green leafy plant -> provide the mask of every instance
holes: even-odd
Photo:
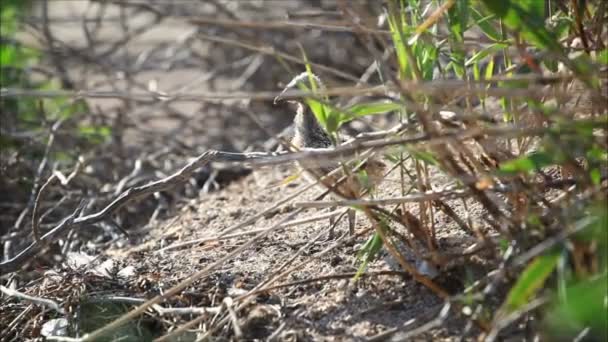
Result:
[[[452,71],[454,78],[466,81],[486,82],[486,90],[495,88],[518,91],[534,86],[534,80],[520,75],[541,76],[543,70],[557,71],[559,63],[572,72],[575,78],[588,89],[599,90],[599,66],[608,64],[608,49],[571,53],[563,42],[583,35],[581,22],[596,25],[597,19],[604,16],[597,2],[578,2],[568,13],[539,1],[481,1],[446,2],[445,27],[449,30],[446,39],[436,41],[437,25],[427,26],[418,1],[388,1],[386,15],[397,66],[397,79],[415,81],[433,79],[433,69],[440,67],[438,56],[445,51],[450,59],[443,71]],[[561,331],[574,336],[586,328],[593,337],[606,338],[606,280],[608,247],[607,243],[606,202],[591,198],[583,203],[585,209],[566,220],[547,227],[547,219],[532,211],[526,213],[524,236],[547,238],[548,231],[566,233],[571,226],[587,225],[571,238],[565,238],[527,263],[511,286],[498,316],[516,313],[537,297],[545,297],[551,303],[543,308],[548,315],[544,323],[549,335],[558,336]],[[524,95],[520,97],[498,96],[505,123],[525,125],[522,108],[526,108],[526,116],[535,115],[549,127],[535,149],[530,149],[532,138],[522,135],[506,143],[521,154],[510,160],[501,160],[493,175],[499,177],[518,177],[527,181],[549,170],[566,168],[579,170],[573,177],[584,187],[595,189],[605,182],[608,153],[606,142],[600,142],[607,126],[605,111],[579,121],[563,113],[563,107]],[[424,149],[408,148],[419,174],[423,173],[423,163],[441,167],[444,158]],[[370,237],[359,256],[362,271],[380,247],[378,237]],[[468,51],[464,50],[465,33],[474,28],[489,43]],[[587,252],[593,266],[591,270],[582,273],[581,266],[572,261],[581,248]],[[417,113],[408,113],[406,106],[391,102],[386,108],[415,119]],[[409,94],[420,103],[431,103],[435,100],[426,95]],[[504,236],[499,240],[504,244],[503,253],[507,250],[512,237]],[[484,109],[488,96],[482,93],[478,95]],[[397,153],[388,157],[398,163],[401,159]],[[558,286],[560,295],[551,295]],[[569,241],[580,247],[571,248]]]
[[[0,41],[0,88],[10,88],[44,90],[53,90],[61,88],[56,79],[40,79],[32,76],[32,68],[41,62],[43,55],[37,49],[26,46],[15,38],[20,29],[20,16],[29,10],[29,1],[8,0],[4,2],[0,8]],[[46,99],[37,99],[33,97],[2,97],[0,101],[3,119],[6,126],[10,125],[15,130],[29,130],[39,132],[46,130],[45,126],[47,122],[71,119],[79,116],[84,117],[89,111],[87,103],[83,100],[73,100],[63,97],[58,97]],[[78,118],[76,118],[76,127],[73,133],[77,139],[81,139],[84,143],[98,144],[103,142],[110,137],[111,131],[110,126],[94,125]],[[20,143],[9,136],[1,136],[0,141],[0,146],[3,150],[19,148]],[[37,151],[28,151],[35,154]]]

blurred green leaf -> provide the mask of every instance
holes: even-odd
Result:
[[[608,49],[602,49],[597,55],[597,59],[599,63],[606,65],[608,65]]]
[[[384,158],[388,160],[393,163],[397,163],[401,162],[402,153],[400,152],[393,154],[384,154]]]
[[[502,18],[507,27],[522,34],[527,40],[533,43],[538,47],[547,49],[554,52],[562,51],[561,46],[554,34],[545,27],[544,1],[532,0],[520,0],[516,1],[508,0],[497,1],[491,0],[482,0],[485,5],[495,14],[500,18]]]
[[[508,249],[510,245],[510,241],[508,240],[504,237],[500,237],[498,243],[499,248],[502,254],[504,255]]]
[[[455,4],[449,8],[447,17],[449,28],[449,39],[451,54],[450,52],[451,65],[454,71],[459,78],[464,77],[466,71],[465,66],[464,31],[465,32],[468,26],[469,10],[469,1],[465,0],[455,1]]]
[[[370,102],[368,103],[356,104],[352,106],[345,109],[346,114],[353,118],[356,118],[368,115],[381,114],[389,112],[398,110],[402,108],[401,104],[393,102]]]
[[[330,133],[336,133],[339,128],[342,121],[342,117],[341,113],[331,110],[330,110],[328,115],[326,116],[325,125],[326,130]]]
[[[576,68],[577,72],[578,72],[584,75],[589,75],[594,71],[595,67],[593,61],[588,54],[582,51],[578,52],[570,55],[570,60]]]
[[[565,339],[572,340],[585,329],[590,328],[583,341],[604,341],[608,340],[608,309],[607,305],[608,301],[608,278],[605,272],[602,275],[568,286],[565,291],[565,296],[566,300],[555,299],[547,313],[545,319],[546,332],[547,336],[557,339]]]
[[[543,285],[548,277],[554,270],[560,257],[560,253],[553,253],[551,254],[541,255],[528,265],[522,273],[515,284],[510,290],[505,303],[506,305],[505,309],[511,312],[519,309],[526,304]]]
[[[506,44],[500,43],[494,43],[481,50],[468,59],[465,64],[467,67],[472,65],[473,64],[478,62],[487,56],[491,54],[494,54],[507,48],[508,47]]]
[[[459,0],[461,1],[456,1],[454,5],[449,8],[448,13],[448,23],[450,30],[450,34],[456,39],[463,42],[464,34],[468,26],[469,10],[469,0]]]
[[[546,68],[552,72],[558,72],[559,68],[559,64],[558,61],[551,59],[544,59],[542,62],[542,63]]]
[[[492,40],[497,41],[502,41],[501,34],[495,29],[499,25],[495,22],[496,20],[496,15],[492,14],[488,15],[484,15],[480,13],[478,9],[472,7],[470,13],[474,23],[476,25],[484,32],[486,36]]]
[[[560,39],[566,37],[569,33],[571,26],[572,28],[573,22],[573,17],[560,16],[556,18],[554,19],[556,19],[553,23],[551,29],[554,33],[556,37],[556,38]]]
[[[382,238],[376,231],[367,241],[358,253],[357,256],[357,262],[361,262],[361,263],[354,278],[355,280],[359,279],[366,269],[369,262],[373,261],[376,256],[381,249],[383,245]]]
[[[6,45],[1,45],[0,48],[0,64],[4,67],[10,66],[14,65],[15,61],[15,50],[13,47]]]
[[[368,174],[367,173],[365,170],[359,170],[356,174],[357,179],[359,183],[363,186],[364,189],[370,189],[371,186]]]
[[[102,143],[110,137],[111,133],[111,128],[107,126],[88,126],[84,125],[79,127],[78,128],[78,132],[80,136],[93,143]]]
[[[60,164],[62,163],[67,165],[73,161],[78,157],[75,154],[76,151],[69,151],[65,150],[67,151],[57,151],[53,153],[53,159]]]
[[[0,8],[0,31],[3,36],[7,36],[11,34],[16,31],[17,27],[17,23],[16,18],[17,10],[16,6],[12,6],[7,4],[3,4]]]
[[[512,160],[501,163],[499,170],[504,173],[511,174],[511,173],[528,172],[540,169],[546,166],[555,164],[561,162],[561,156],[555,154],[551,154],[544,152],[536,152]]]
[[[345,109],[340,109],[327,105],[325,110],[328,114],[326,122],[326,125],[329,132],[335,132],[344,124],[358,118],[369,115],[374,115],[386,113],[392,111],[399,110],[403,107],[401,104],[392,102],[370,102],[368,103],[355,104]]]
[[[486,67],[484,77],[485,79],[489,79],[493,77],[494,75],[494,71],[495,61],[494,57],[491,57]],[[489,85],[488,86],[489,88]]]
[[[415,47],[416,54],[422,56],[420,59],[420,67],[422,75],[423,80],[433,80],[434,70],[437,63],[438,58],[439,54],[439,49],[431,44],[421,43],[417,43]]]
[[[474,65],[473,63],[473,77],[475,81],[479,81],[480,79],[480,72],[479,63],[475,63]]]
[[[409,73],[409,68],[407,55],[405,46],[406,42],[403,36],[400,17],[398,15],[398,11],[392,3],[393,2],[389,2],[389,8],[388,19],[389,27],[391,34],[392,41],[397,55],[397,59],[399,63],[399,74],[401,79],[405,79]]]
[[[542,226],[542,222],[539,217],[539,216],[533,213],[530,213],[527,218],[526,220],[529,226],[537,227],[541,227]]]
[[[319,122],[330,134],[336,131],[337,125],[333,123],[337,123],[337,118],[333,117],[331,118],[332,122],[330,122],[328,126],[328,116],[330,111],[323,103],[311,98],[306,98],[304,102],[307,104]],[[298,82],[297,85],[301,90],[310,91],[314,95],[318,94],[318,90],[321,85],[318,85],[307,56],[303,48],[300,45],[300,48],[305,65],[306,71],[311,89],[309,89],[303,82]],[[327,100],[327,96],[323,96],[325,100]]]
[[[605,199],[594,203],[584,212],[584,216],[576,221],[574,224],[580,232],[574,235],[575,239],[579,241],[594,242],[598,242],[598,253],[604,254],[604,259],[607,255],[608,251],[608,204]],[[602,267],[605,271],[606,265],[605,263]],[[608,260],[599,260],[603,262]]]
[[[408,149],[408,151],[412,157],[416,159],[421,160],[431,165],[439,166],[439,163],[438,161],[432,153],[425,151],[413,149]]]
[[[586,151],[586,156],[589,160],[599,162],[607,162],[608,160],[608,151],[605,149],[597,145],[594,145]]]
[[[590,171],[590,177],[594,185],[600,185],[601,181],[601,172],[599,169],[595,168]]]

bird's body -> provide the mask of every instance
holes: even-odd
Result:
[[[334,172],[329,178],[325,176],[341,166],[339,162],[323,162],[325,163],[310,162],[298,163],[298,165],[308,179],[314,182],[320,181],[325,188],[331,189],[333,194],[340,198],[352,200],[361,198],[363,195],[381,182],[386,165],[380,160],[369,158],[358,170],[365,171],[365,177],[358,172],[348,172],[346,173],[342,170],[338,172]],[[294,119],[294,135],[291,142],[293,146],[299,150],[324,148],[328,148],[332,146],[332,141],[329,135],[320,125],[313,113],[302,104],[298,103],[297,113]],[[349,212],[349,229],[352,233],[354,229],[354,211]]]

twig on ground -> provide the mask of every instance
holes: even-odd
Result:
[[[33,309],[34,305],[35,304],[31,304],[28,306],[17,315],[5,328],[1,333],[0,331],[0,340],[7,340],[10,335],[15,331],[17,326],[26,316]]]
[[[76,220],[86,205],[86,201],[81,201],[72,214],[67,217],[57,226],[47,233],[38,241],[33,242],[16,256],[11,259],[4,262],[0,263],[0,275],[2,275],[17,271],[22,266],[29,261],[32,256],[45,245],[51,242],[60,233],[68,229],[74,225]]]
[[[247,295],[253,295],[287,287],[291,287],[301,285],[305,285],[317,282],[321,282],[330,280],[347,279],[351,279],[356,276],[357,276],[357,272],[347,272],[349,273],[344,273],[325,275],[307,279],[285,283],[283,283],[268,287],[265,287]],[[405,277],[409,276],[409,273],[402,271],[377,271],[373,272],[366,272],[359,274],[359,277],[393,276],[400,276]]]
[[[180,335],[183,332],[191,328],[200,323],[205,319],[208,317],[205,315],[201,315],[196,318],[186,323],[179,326],[174,330],[152,341],[155,342],[174,341],[173,338]]]
[[[185,182],[198,168],[205,165],[217,154],[215,150],[204,153],[177,172],[170,176],[162,179],[142,186],[129,189],[120,194],[117,198],[104,208],[96,213],[81,217],[77,217],[84,207],[81,208],[67,218],[60,224],[48,232],[37,241],[35,241],[13,258],[4,262],[0,263],[0,274],[4,274],[16,271],[34,255],[39,250],[42,245],[53,241],[55,237],[62,233],[70,227],[86,224],[94,224],[110,217],[110,215],[129,202],[157,192],[171,188],[177,184]]]
[[[59,304],[52,300],[44,298],[39,297],[31,296],[9,288],[0,285],[0,292],[1,292],[8,296],[24,300],[37,305],[40,305],[53,310],[61,314],[65,314],[65,311]]]
[[[500,331],[508,326],[514,322],[526,313],[535,309],[547,303],[550,300],[546,297],[540,297],[542,298],[537,298],[523,306],[523,307],[505,316],[498,314],[495,316],[495,320],[492,325],[492,329],[488,333],[484,340],[488,342],[492,342],[496,340]]]
[[[319,208],[339,206],[374,205],[389,205],[413,202],[420,202],[439,199],[449,199],[465,197],[471,194],[466,190],[448,190],[444,191],[430,192],[418,194],[414,194],[406,196],[382,199],[370,199],[348,200],[318,201],[309,201],[295,202],[293,205],[297,207],[308,208]]]
[[[82,170],[84,163],[84,159],[81,155],[77,161],[76,165],[71,173],[66,177],[63,173],[58,170],[54,170],[53,173],[58,179],[60,182],[62,186],[66,186],[70,184],[70,183]]]
[[[34,202],[40,185],[40,180],[47,165],[48,164],[49,156],[55,141],[55,137],[56,133],[64,122],[64,120],[59,120],[54,123],[50,130],[50,133],[45,148],[44,154],[38,166],[36,174],[34,180],[34,184],[31,191],[30,198],[26,207],[21,213],[15,222],[14,228],[18,230]],[[0,89],[0,96],[2,91]]]
[[[416,322],[416,319],[410,320],[400,327],[389,330],[369,338],[366,341],[370,342],[375,341],[396,341],[407,341],[418,335],[428,331],[437,326],[441,325],[446,319],[451,307],[451,303],[447,300],[436,317],[430,321],[410,331],[404,331],[404,329]]]
[[[264,231],[269,228],[253,230],[240,233],[226,235],[224,234],[216,236],[197,239],[174,244],[160,249],[153,253],[162,253],[168,251],[203,243],[223,240],[235,238],[243,236],[256,234]],[[287,228],[317,221],[324,220],[337,216],[346,211],[344,210],[336,210],[329,213],[287,222],[280,228]]]
[[[79,341],[93,341],[108,332],[121,326],[132,319],[144,313],[147,309],[178,293],[202,277],[220,266],[230,259],[256,244],[261,239],[280,227],[284,223],[294,218],[300,211],[296,210],[269,229],[258,234],[250,240],[219,259],[203,269],[196,272],[176,285],[166,291],[161,295],[159,295],[147,301],[123,316],[121,316],[108,324],[82,337]]]
[[[300,254],[313,243],[319,239],[329,228],[323,230],[318,234],[308,243],[304,246],[293,256],[279,267],[267,280],[262,282],[249,292],[235,299],[241,302],[237,310],[241,310],[256,298],[254,294],[258,292],[265,292],[265,288],[297,269],[302,267],[308,263],[334,250],[343,243],[348,240],[344,239],[345,235],[341,237],[326,249],[317,254],[312,258],[310,258],[275,276],[275,274],[293,262],[297,256]],[[201,338],[202,339],[209,338],[212,334],[223,326],[228,322],[229,318],[226,316],[213,327],[208,330]],[[362,235],[367,233],[372,229],[368,229],[356,235]]]
[[[280,335],[283,331],[287,325],[287,322],[283,321],[285,322],[281,322],[281,323],[277,329],[271,334],[268,336],[267,341],[275,341],[279,340]]]
[[[153,307],[161,316],[166,315],[194,315],[205,314],[209,313],[212,314],[216,314],[220,312],[221,308],[219,307],[190,307],[180,308],[182,307],[174,308],[165,308],[159,305],[154,305]]]
[[[228,312],[233,329],[234,333],[236,339],[242,339],[243,335],[242,331],[240,327],[239,321],[235,311],[233,307],[234,303],[231,297],[225,297],[223,301],[223,303],[226,308]]]
[[[40,203],[42,196],[49,185],[55,180],[56,177],[53,173],[49,178],[40,188],[36,197],[34,204],[32,215],[32,229],[35,241],[40,244],[39,221],[39,209]]]

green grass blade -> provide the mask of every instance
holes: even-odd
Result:
[[[505,303],[506,305],[505,309],[511,312],[517,310],[526,304],[542,287],[547,279],[556,268],[560,255],[559,253],[551,253],[553,254],[542,255],[537,258],[530,264],[526,268],[522,273],[514,286],[510,290]]]
[[[401,109],[402,105],[398,103],[390,102],[371,102],[369,103],[357,104],[350,107],[345,110],[346,114],[352,117],[353,119],[364,116],[369,115],[381,114]]]
[[[506,0],[501,1],[487,0],[482,0],[485,4],[494,14],[503,19],[505,25],[512,30],[520,32],[524,38],[540,48],[544,48],[554,52],[562,52],[561,46],[553,33],[548,30],[545,26],[544,2],[536,0],[520,0],[516,1]]]
[[[357,261],[361,263],[353,280],[359,279],[366,269],[369,262],[373,261],[376,256],[381,249],[383,245],[381,236],[377,232],[372,236],[370,237],[362,248],[358,253],[357,257]]]
[[[468,67],[480,61],[489,55],[491,55],[503,50],[507,48],[507,45],[502,43],[495,43],[488,46],[476,53],[465,62],[465,65]]]
[[[496,28],[497,26],[495,21],[496,17],[496,14],[484,15],[476,8],[472,7],[470,13],[474,23],[489,39],[496,41],[502,41],[501,35]]]
[[[321,125],[332,135],[336,131],[337,127],[338,118],[336,118],[331,109],[321,102],[312,98],[307,98],[303,100],[309,107]],[[302,46],[300,44],[299,46],[305,65],[306,72],[310,86],[310,90],[303,82],[297,82],[297,86],[302,90],[306,91],[310,91],[313,95],[317,95],[319,89],[323,85],[318,84],[307,56]],[[322,98],[327,101],[328,99],[326,95],[323,95]]]
[[[398,15],[398,11],[393,3],[389,1],[388,19],[389,27],[391,34],[391,36],[396,53],[399,66],[399,73],[401,79],[405,79],[406,75],[410,74],[409,66],[405,44],[406,42],[401,29],[402,21],[399,19],[402,18]]]
[[[561,155],[556,153],[536,152],[502,163],[499,170],[505,174],[513,174],[523,172],[528,172],[541,169],[543,167],[559,163],[562,161]]]

